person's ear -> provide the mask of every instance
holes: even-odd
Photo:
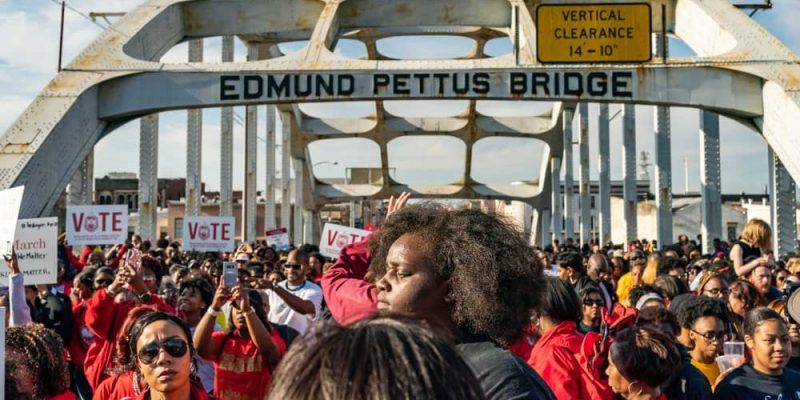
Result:
[[[448,279],[441,284],[444,285],[443,291],[444,290],[445,290],[445,294],[444,299],[445,303],[449,304],[453,304],[455,301],[455,297],[452,290],[452,283],[450,279]]]
[[[755,343],[754,344],[754,339],[750,336],[745,334],[744,339],[745,344],[751,351],[754,347]]]

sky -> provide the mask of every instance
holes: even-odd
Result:
[[[0,49],[0,133],[6,131],[38,93],[56,75],[60,8],[55,0],[0,0],[0,37],[6,38]],[[451,183],[462,177],[465,145],[453,137],[401,137],[389,144],[388,155],[395,179],[408,183]],[[722,193],[763,193],[767,184],[767,145],[757,133],[723,117],[721,123]],[[508,183],[538,178],[543,144],[529,139],[487,138],[475,144],[472,175],[475,180],[486,183]],[[682,193],[687,189],[695,192],[699,190],[699,110],[672,108],[672,192]],[[318,178],[344,177],[347,168],[380,167],[380,157],[377,145],[366,139],[354,140],[334,139],[312,143],[309,150]],[[144,2],[140,0],[71,0],[65,17],[64,66],[108,26],[102,19],[92,22],[86,16],[91,12],[127,11]],[[133,121],[109,134],[95,146],[95,177],[101,177],[110,172],[138,172],[139,121]],[[161,113],[159,145],[159,178],[185,177],[185,138],[186,114],[183,110]],[[388,55],[399,58],[435,58],[456,57],[469,51],[471,42],[451,37],[407,38],[379,41],[379,49]],[[800,11],[800,0],[774,0],[772,10],[757,13],[754,19],[796,53],[800,53],[800,25],[796,22]],[[204,113],[202,174],[208,190],[219,190],[219,109],[205,109]],[[395,115],[412,116],[434,113],[441,116],[461,114],[467,101],[430,101],[413,104],[387,101],[387,109]],[[479,109],[493,115],[536,115],[550,107],[550,102],[478,102]],[[637,106],[637,153],[648,152],[652,163],[654,157],[653,106]],[[374,111],[372,103],[353,103],[345,106],[320,104],[300,106],[316,117],[365,116]],[[242,189],[244,149],[243,107],[236,107],[238,123],[234,124],[234,189]],[[621,117],[611,120],[611,179],[621,179]],[[265,108],[260,106],[258,185],[259,191],[265,187]],[[205,39],[205,60],[220,61],[221,39]],[[187,44],[179,44],[163,57],[162,62],[181,62],[187,59]],[[361,44],[341,40],[337,51],[347,56],[357,56],[365,52]],[[495,38],[486,49],[492,56],[510,52],[509,41]],[[692,54],[679,40],[671,40],[670,55],[678,57]],[[592,180],[597,178],[597,141],[590,138]],[[597,104],[590,106],[590,137],[596,134]],[[236,60],[245,60],[245,47],[237,41]],[[284,45],[284,51],[298,50],[301,43]],[[620,107],[612,104],[610,114],[614,115]],[[649,167],[650,178],[655,176]]]

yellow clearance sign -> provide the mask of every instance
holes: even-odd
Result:
[[[650,5],[645,3],[619,3],[615,4],[594,4],[572,5],[542,4],[536,8],[537,40],[537,55],[539,62],[544,63],[632,62],[648,62],[651,58],[651,14]]]

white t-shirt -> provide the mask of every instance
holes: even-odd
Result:
[[[197,367],[197,375],[201,382],[205,391],[210,393],[213,389],[214,385],[214,365],[212,361],[204,359],[198,356],[195,359]],[[218,324],[214,324],[214,332],[223,330]],[[189,329],[193,337],[196,327],[193,327]]]
[[[317,320],[320,311],[323,295],[320,287],[311,281],[305,281],[301,286],[289,288],[286,280],[276,284],[288,292],[304,300],[311,301],[314,305],[315,315],[304,315],[297,312],[288,306],[283,299],[272,290],[267,291],[269,300],[270,310],[268,318],[272,323],[283,325],[287,325],[298,331],[300,335],[305,334],[312,322]]]

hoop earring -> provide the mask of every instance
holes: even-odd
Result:
[[[190,378],[192,379],[196,379],[198,378],[197,373],[198,375],[197,367],[198,369],[197,364],[199,357],[200,356],[195,353],[193,353],[193,355],[190,361],[191,366],[190,367]]]
[[[630,395],[632,391],[631,389],[633,385],[638,383],[638,381],[633,381],[635,382],[630,382],[627,389],[628,394]],[[639,388],[639,389],[635,396],[637,397],[640,396],[643,390],[641,386],[641,384]]]
[[[141,378],[140,373],[138,369],[136,369],[135,371],[134,369],[133,380],[133,386],[134,394],[138,397],[141,393],[141,382],[140,384]]]

